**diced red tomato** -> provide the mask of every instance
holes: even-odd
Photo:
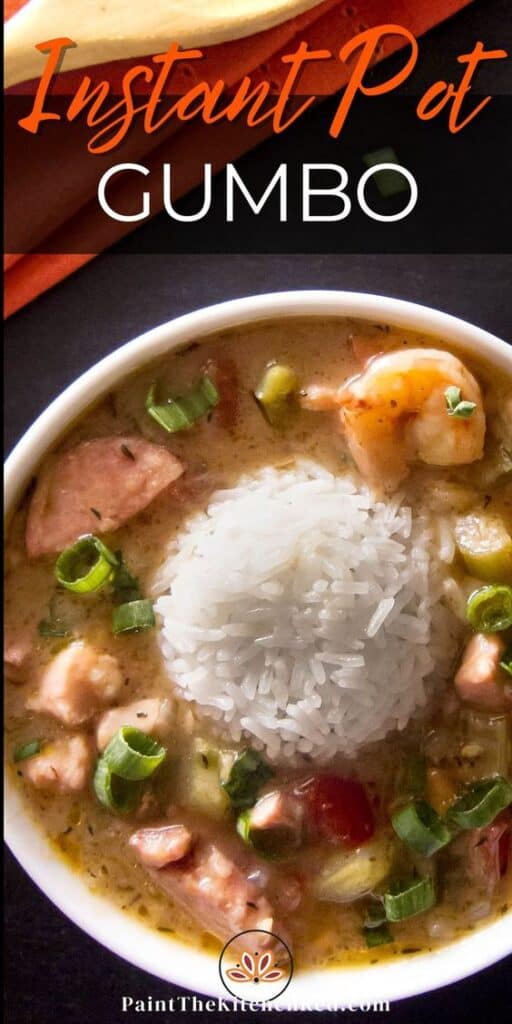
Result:
[[[341,843],[349,847],[357,847],[371,838],[374,833],[374,815],[365,788],[359,781],[330,774],[321,774],[306,780],[299,788],[298,792],[308,803],[314,828],[322,836],[332,841]]]

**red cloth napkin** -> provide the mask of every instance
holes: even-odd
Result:
[[[96,194],[97,182],[102,170],[124,160],[142,162],[151,171],[143,186],[152,193],[152,214],[162,209],[161,168],[163,162],[173,163],[173,198],[179,198],[200,183],[204,159],[210,159],[218,171],[263,140],[272,130],[270,125],[245,130],[221,123],[213,127],[195,123],[180,125],[170,124],[155,136],[146,135],[136,123],[123,147],[92,162],[83,158],[83,149],[77,146],[70,125],[60,126],[59,151],[51,158],[66,169],[66,189],[56,202],[51,174],[47,176],[48,203],[41,203],[41,189],[45,187],[44,176],[39,173],[37,205],[30,207],[30,196],[36,194],[27,181],[8,181],[7,204],[19,209],[25,231],[22,249],[29,255],[18,253],[6,257],[5,292],[5,316],[11,314],[88,262],[95,254],[109,247],[131,230],[131,225],[106,220],[99,210]],[[366,28],[385,23],[402,25],[417,37],[468,4],[472,0],[359,0],[357,6],[346,6],[338,0],[325,0],[315,8],[272,29],[244,39],[207,48],[198,69],[191,63],[172,79],[172,93],[188,91],[194,78],[213,82],[222,78],[229,87],[249,73],[255,82],[264,78],[279,87],[286,77],[287,69],[281,60],[282,53],[291,52],[305,39],[311,48],[327,48],[335,55],[347,40]],[[301,78],[301,92],[322,95],[334,94],[347,83],[347,67],[335,60],[312,64]],[[107,79],[115,86],[129,67],[138,62],[130,59],[94,67],[93,80]],[[113,205],[129,210],[134,183],[120,177],[109,193]],[[88,69],[59,74],[54,91],[71,95]],[[386,57],[402,45],[399,37],[387,37],[378,59]],[[24,4],[25,0],[6,0],[7,18]],[[30,248],[43,249],[47,239],[49,252],[29,253]],[[33,82],[15,91],[33,91]]]

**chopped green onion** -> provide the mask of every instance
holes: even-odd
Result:
[[[480,780],[472,784],[463,795],[449,809],[449,819],[462,829],[478,829],[486,827],[493,822],[496,817],[512,803],[512,783],[500,775],[492,778]]]
[[[13,758],[14,763],[17,763],[38,754],[41,750],[43,743],[40,739],[36,739],[25,744],[19,747],[14,751]]]
[[[61,585],[72,592],[81,594],[90,593],[98,590],[113,577],[114,571],[118,564],[116,556],[95,536],[91,534],[82,537],[73,545],[61,553],[56,563],[55,574],[58,581]]]
[[[508,674],[512,676],[512,645],[507,648],[500,662],[500,667]]]
[[[122,604],[134,601],[141,600],[143,596],[138,579],[131,574],[125,564],[121,550],[115,553],[118,563],[112,581],[113,595],[117,604]]]
[[[251,833],[250,811],[246,810],[239,815],[237,820],[236,827],[237,832],[244,842],[252,846]]]
[[[150,629],[155,626],[155,618],[151,601],[147,599],[133,601],[120,605],[113,610],[112,615],[112,629],[114,634],[138,632]]]
[[[481,588],[471,594],[468,600],[466,612],[469,623],[476,632],[490,633],[504,631],[512,626],[512,587],[505,585],[489,585]]]
[[[227,780],[222,784],[230,799],[232,806],[239,811],[252,807],[256,801],[258,791],[275,773],[266,763],[259,753],[248,748],[238,755],[231,766]]]
[[[425,856],[431,856],[450,842],[452,835],[442,820],[429,804],[422,800],[414,800],[397,810],[392,816],[391,821],[394,829],[399,838],[415,851]]]
[[[391,922],[399,922],[424,912],[434,906],[436,901],[435,883],[433,877],[423,877],[395,883],[383,897],[387,920]]]
[[[444,392],[448,414],[450,416],[463,419],[469,418],[473,413],[476,407],[476,403],[464,400],[462,400],[462,393],[460,388],[456,386],[450,386]]]
[[[380,195],[384,198],[390,198],[406,191],[409,187],[404,175],[398,171],[390,169],[376,172],[374,176],[375,184]],[[395,150],[391,147],[384,147],[368,153],[363,156],[363,162],[368,169],[381,164],[395,164],[401,166]]]
[[[376,948],[380,946],[389,944],[393,942],[393,937],[390,931],[388,924],[384,923],[377,927],[366,927],[363,929],[363,933],[366,943],[368,949]]]
[[[100,803],[107,809],[116,813],[123,814],[129,813],[136,807],[140,793],[140,786],[136,783],[127,781],[119,777],[112,772],[104,756],[98,759],[93,781],[93,785],[96,796]]]
[[[149,778],[166,758],[166,750],[151,737],[134,727],[124,726],[115,733],[105,750],[102,757],[112,773],[121,778],[130,781],[139,781]]]
[[[176,398],[168,398],[162,403],[158,403],[156,397],[156,384],[151,386],[146,399],[146,412],[164,429],[170,433],[177,432],[191,427],[200,419],[217,405],[219,401],[219,394],[211,378],[205,373],[196,389]]]

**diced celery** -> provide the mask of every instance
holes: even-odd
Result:
[[[299,381],[293,370],[286,366],[278,364],[273,364],[268,367],[255,392],[255,397],[262,408],[268,421],[275,426],[283,425],[291,411],[290,400],[299,389]]]
[[[222,779],[228,770],[227,765],[229,759],[233,760],[236,755],[235,751],[222,750],[214,746],[212,742],[199,738],[195,738],[189,755],[184,759],[180,783],[181,795],[187,805],[213,818],[220,819],[226,817],[229,812],[230,804],[229,798],[222,786]]]
[[[315,881],[314,887],[315,895],[319,900],[343,903],[355,900],[373,891],[389,875],[394,861],[396,846],[392,838],[382,836],[371,840],[355,850],[349,851],[338,850],[329,855]]]
[[[512,769],[512,739],[510,725],[507,715],[494,715],[473,710],[465,710],[463,720],[464,735],[467,750],[474,747],[475,757],[465,757],[461,772],[464,781],[470,782],[496,775],[509,776]]]
[[[512,583],[512,537],[500,515],[480,510],[458,518],[455,529],[455,539],[466,570],[471,575],[489,583]]]

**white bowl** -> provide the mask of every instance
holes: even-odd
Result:
[[[5,490],[6,517],[10,514],[45,453],[83,411],[123,377],[158,356],[217,331],[267,319],[315,316],[361,318],[427,333],[445,340],[448,344],[478,353],[512,375],[512,347],[486,332],[463,321],[419,305],[378,296],[330,291],[277,293],[231,301],[191,313],[145,333],[102,360],[63,392],[29,429],[7,460]],[[34,882],[71,920],[114,953],[150,973],[185,988],[220,998],[228,997],[219,978],[217,958],[151,930],[88,889],[87,884],[54,853],[39,826],[33,821],[12,781],[7,778],[5,800],[7,844]],[[319,970],[296,974],[287,990],[273,1005],[296,1008],[343,1007],[377,1004],[412,996],[456,981],[486,967],[512,952],[512,922],[510,914],[439,950],[372,966]]]

